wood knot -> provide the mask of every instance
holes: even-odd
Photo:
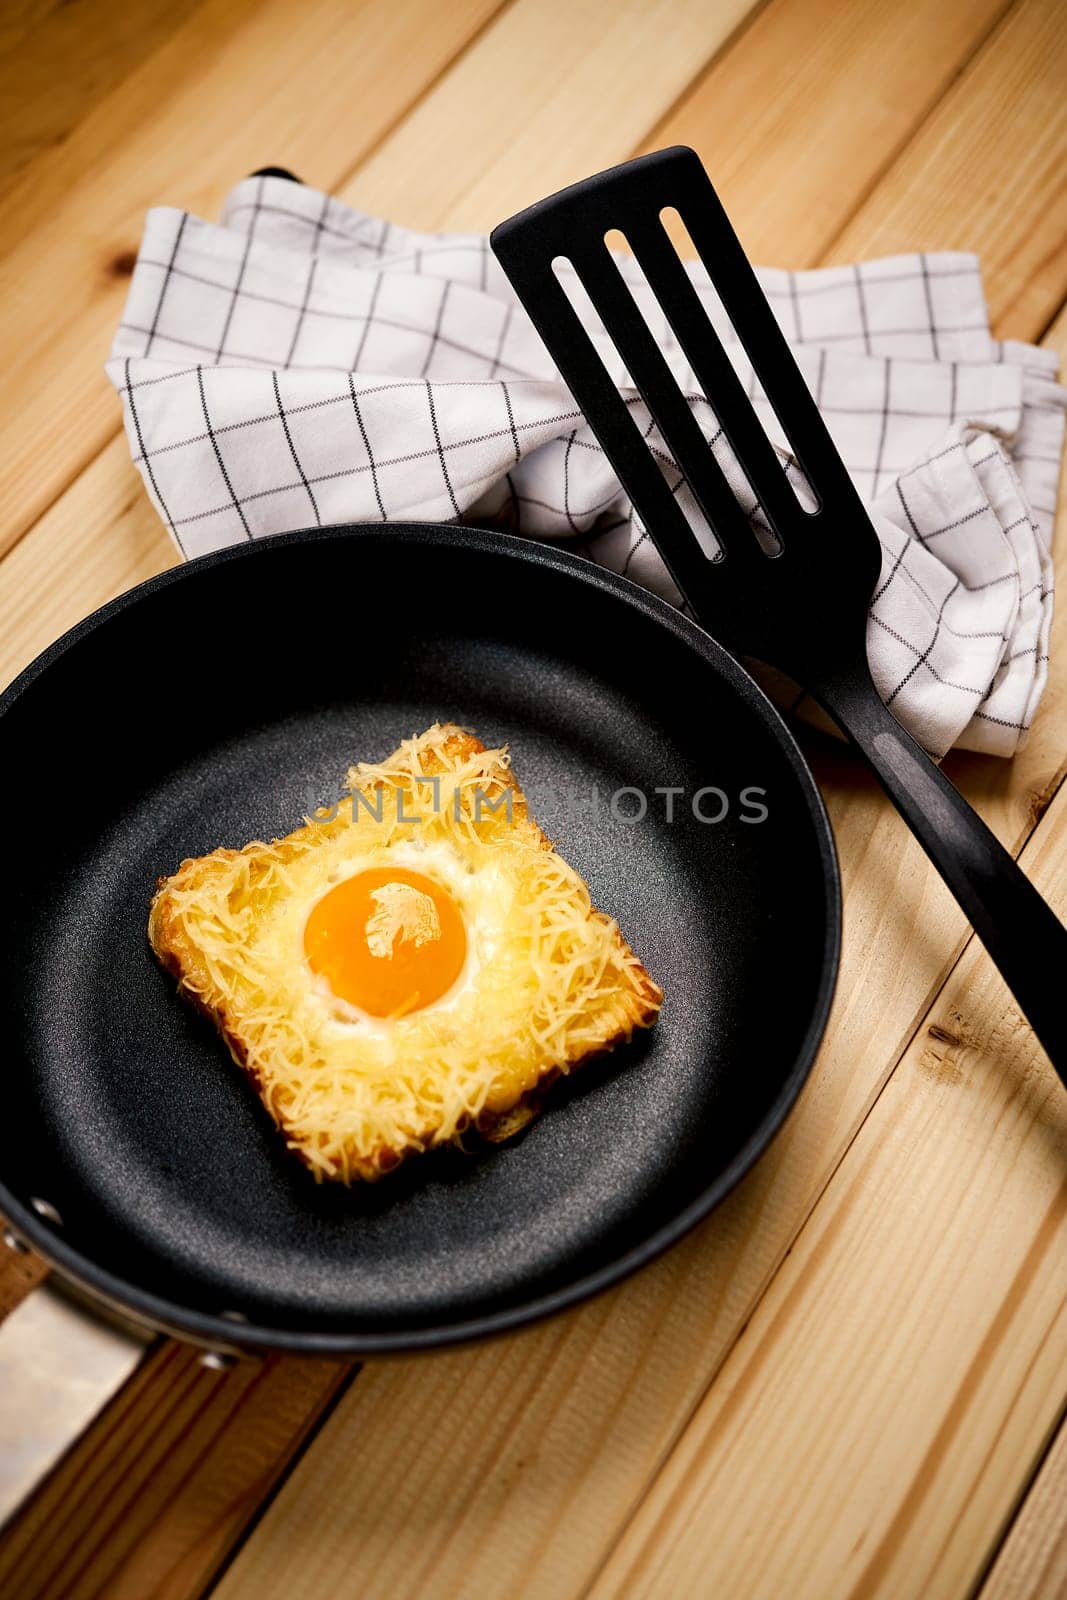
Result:
[[[138,257],[134,250],[125,250],[117,253],[108,263],[108,275],[115,278],[128,277],[132,275]]]
[[[1055,778],[1048,782],[1042,790],[1031,794],[1029,802],[1029,813],[1032,824],[1036,825],[1041,819],[1054,798],[1058,786]]]
[[[928,1025],[926,1032],[933,1044],[924,1045],[918,1064],[921,1071],[934,1078],[956,1085],[964,1080],[964,1073],[960,1060],[954,1052],[968,1048],[970,1042],[967,1036],[963,1015],[953,1009],[949,1017],[952,1027],[945,1027],[937,1023]],[[935,1045],[946,1047],[938,1050]]]

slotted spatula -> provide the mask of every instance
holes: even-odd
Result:
[[[963,908],[1065,1083],[1067,1076],[1067,1025],[1060,986],[1067,971],[1067,932],[990,830],[883,704],[870,677],[865,644],[867,614],[881,565],[879,539],[696,152],[678,146],[642,157],[565,189],[496,227],[491,245],[700,625],[734,653],[756,657],[787,672],[816,699],[857,746]],[[772,557],[763,551],[604,241],[609,230],[622,230],[758,500],[781,548]],[[814,513],[802,507],[661,221],[662,210],[676,208],[819,503]],[[559,256],[570,262],[721,546],[721,559],[709,560],[552,267]]]

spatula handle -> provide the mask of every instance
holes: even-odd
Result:
[[[1001,843],[938,767],[884,706],[865,667],[819,682],[807,677],[806,687],[854,742],[965,912],[1065,1084],[1067,1080],[1067,1007],[1062,990],[1067,969],[1067,931]]]

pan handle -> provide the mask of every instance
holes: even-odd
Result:
[[[0,1392],[5,1397],[0,1418],[0,1526],[7,1522],[134,1372],[153,1337],[147,1332],[121,1329],[81,1309],[66,1295],[58,1281],[46,1278],[0,1322]]]
[[[290,181],[298,184],[303,183],[301,179],[287,168],[275,166],[266,166],[255,171],[248,176],[253,177],[275,177]]]
[[[0,1524],[5,1525],[137,1369],[158,1336],[156,1329],[138,1324],[96,1302],[53,1270],[0,1320],[0,1393],[5,1397],[0,1413]],[[201,1363],[216,1370],[234,1365],[241,1355],[236,1349],[204,1348]],[[3,1248],[16,1255],[25,1255],[28,1247],[10,1227],[3,1232]]]

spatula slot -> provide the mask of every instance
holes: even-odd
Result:
[[[692,605],[707,603],[711,563],[696,537],[632,413],[597,348],[594,336],[577,312],[572,297],[576,277],[582,277],[573,261],[561,252],[550,250],[527,257],[523,267],[513,266],[536,290],[535,326],[553,328],[552,352],[564,381],[581,397],[584,409],[596,407],[598,419],[597,437],[632,501],[640,505],[642,518],[655,518],[656,545],[679,589]]]
[[[747,518],[712,451],[661,350],[661,333],[649,327],[617,263],[601,238],[583,242],[570,256],[576,271],[628,373],[648,407],[671,459],[684,477],[726,556],[740,561],[759,553]]]
[[[615,228],[603,237],[606,244],[613,240],[621,241],[625,253],[612,257],[632,300],[631,315],[641,318],[689,410],[706,445],[702,450],[694,433],[687,442],[680,433],[676,438],[667,431],[667,424],[661,424],[664,450],[673,456],[698,500],[701,469],[704,465],[708,447],[718,453],[720,475],[751,525],[757,542],[765,555],[776,556],[782,552],[780,532],[773,526],[764,502],[735,450],[725,465],[722,440],[730,442],[731,430],[712,403],[674,329],[668,308],[645,272],[640,254],[625,232]],[[784,474],[784,466],[770,449],[765,460]],[[782,497],[783,507],[792,514],[787,495]],[[710,322],[706,324],[708,337],[716,337]],[[725,513],[707,511],[714,527],[715,516]],[[676,264],[684,274],[685,268],[679,257]],[[779,524],[786,524],[787,516],[779,515]],[[759,426],[753,417],[753,430],[758,434]],[[640,373],[636,381],[644,394]],[[723,350],[723,364],[730,364]]]
[[[646,416],[644,405],[636,408],[623,399],[645,451],[659,473],[706,559],[716,563],[723,558],[722,544],[687,479],[664,440],[654,417]],[[595,299],[591,296],[581,274],[569,258],[557,255],[551,262],[552,272],[604,369],[605,374],[618,390],[640,390],[625,363],[625,355],[606,327]],[[620,278],[627,272],[640,274],[637,266],[625,251],[625,241],[620,234],[622,261],[618,263]]]
[[[671,205],[660,208],[659,221],[709,325],[735,374],[759,426],[770,442],[777,463],[793,493],[797,508],[806,514],[818,508],[818,494],[813,486],[807,485],[808,497],[817,503],[813,506],[806,503],[797,490],[803,476],[795,465],[799,457],[786,425],[767,393],[738,331],[731,322],[713,282],[706,275],[705,267],[678,207]],[[767,472],[772,471],[772,459],[756,441],[760,464]],[[694,386],[702,392],[707,392],[691,363]],[[663,297],[665,321],[670,328],[670,301]],[[694,306],[690,305],[696,340],[700,338]],[[793,508],[783,501],[782,514],[787,520]],[[750,483],[753,475],[743,468]],[[677,338],[684,357],[688,354]]]
[[[572,261],[567,256],[559,255],[552,260],[551,269],[579,321],[586,332],[604,368],[617,388],[630,388],[634,386],[620,354],[609,336],[599,313]]]

